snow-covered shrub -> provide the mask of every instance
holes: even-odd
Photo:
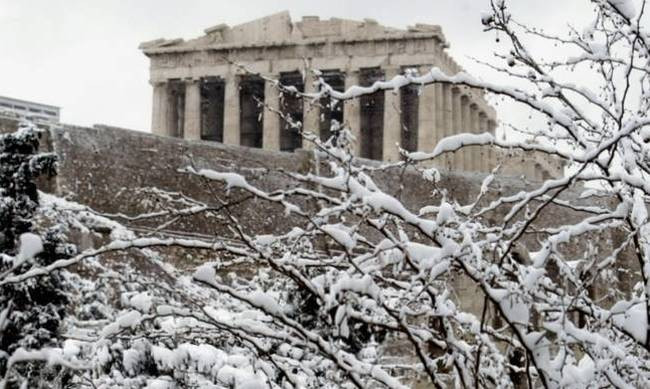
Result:
[[[9,254],[13,254],[21,234],[31,231],[33,214],[38,206],[38,194],[35,179],[43,174],[50,175],[55,174],[56,155],[49,153],[38,153],[40,131],[32,126],[23,126],[17,132],[12,134],[0,135],[0,197],[1,201],[0,206],[0,251]]]
[[[62,243],[60,233],[56,226],[39,232],[35,230],[34,218],[39,202],[35,179],[42,175],[54,175],[56,155],[38,152],[40,132],[32,126],[24,126],[14,133],[0,136],[0,280],[8,275],[21,273],[34,266],[46,266],[57,260],[65,258],[72,254],[71,247]],[[19,349],[32,350],[59,345],[58,335],[68,301],[65,283],[57,271],[48,274],[19,283],[0,284],[0,376],[7,374],[7,366],[10,356]],[[15,366],[15,374],[29,380],[32,386],[40,386],[53,376],[41,364],[29,364]],[[14,381],[9,380],[8,384],[11,388]]]

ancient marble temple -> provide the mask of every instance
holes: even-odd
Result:
[[[486,102],[481,91],[441,84],[423,87],[409,86],[396,91],[382,91],[342,103],[311,104],[287,96],[281,99],[273,83],[264,79],[274,79],[305,92],[315,92],[314,70],[337,91],[356,85],[364,86],[408,72],[426,73],[434,66],[451,75],[462,70],[445,51],[448,45],[439,25],[417,24],[404,30],[385,27],[370,19],[356,21],[333,18],[325,21],[311,15],[293,23],[287,11],[232,27],[222,24],[205,29],[205,35],[188,41],[159,39],[141,44],[140,49],[151,59],[150,79],[153,89],[152,133],[161,135],[215,141],[229,144],[291,152],[299,148],[308,148],[299,134],[279,117],[278,111],[303,123],[304,128],[327,140],[337,123],[349,126],[356,138],[355,151],[359,157],[393,162],[400,158],[397,144],[409,151],[430,151],[442,137],[463,132],[495,132],[496,112]],[[438,163],[444,167],[458,170],[485,171],[495,165],[498,156],[488,148],[474,148],[446,157]],[[538,166],[531,168],[529,176],[540,175]]]

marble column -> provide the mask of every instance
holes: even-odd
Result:
[[[470,161],[468,170],[473,171],[479,171],[483,163],[482,158],[480,153],[481,147],[479,146],[473,146],[467,150],[470,155],[469,160]],[[480,132],[479,121],[479,111],[478,106],[473,102],[470,106],[470,113],[471,133],[476,134]]]
[[[479,123],[479,133],[481,133],[488,132],[487,123],[487,116],[484,111],[479,111],[479,117],[478,115]]]
[[[480,152],[479,152],[481,160],[477,167],[477,171],[485,172],[489,172],[491,169],[491,165],[489,155],[492,146],[487,145],[480,147]],[[479,128],[478,133],[483,133],[487,132],[487,116],[483,111],[479,110],[478,120]]]
[[[383,148],[382,153],[384,161],[393,162],[400,160],[400,156],[397,144],[401,143],[401,110],[400,106],[401,100],[401,92],[398,90],[387,90],[384,92],[383,135]],[[385,80],[390,80],[399,74],[399,68],[384,68],[384,74]]]
[[[352,148],[352,152],[355,157],[360,155],[361,136],[360,121],[360,103],[358,97],[344,101],[344,121],[347,125],[351,133],[355,138]],[[359,84],[359,69],[355,70],[347,70],[345,76],[345,89],[347,90],[351,87]]]
[[[418,151],[423,151],[429,153],[433,151],[440,140],[444,137],[444,132],[442,120],[442,84],[428,84],[420,87],[420,95],[418,98]],[[420,74],[425,74],[431,70],[431,65],[420,66]],[[439,167],[443,165],[442,161],[444,157],[440,157],[431,162],[433,165]]]
[[[156,135],[169,136],[169,125],[168,120],[169,101],[167,83],[163,82],[155,82],[153,85],[152,112],[151,127],[151,132]]]
[[[472,103],[470,107],[471,113],[471,132],[477,135],[480,131],[480,111],[478,106],[476,103]]]
[[[537,173],[538,169],[537,163],[535,159],[535,155],[533,153],[532,155],[528,157],[525,164],[524,165],[524,174],[527,180],[535,182],[538,181]]]
[[[201,103],[200,84],[199,80],[187,80],[185,83],[185,95],[184,118],[184,138],[190,140],[201,140]]]
[[[308,132],[314,135],[320,140],[320,109],[318,105],[319,101],[318,100],[314,101],[308,98],[303,98],[303,131]],[[317,91],[315,83],[316,80],[312,70],[307,70],[305,74],[304,87],[305,93],[316,93]],[[314,143],[303,138],[302,145],[303,149],[309,150],[314,148]]]
[[[487,122],[487,131],[496,136],[496,123],[494,120],[488,119]]]
[[[463,95],[461,98],[461,123],[462,133],[472,133],[471,124],[470,101],[468,95]],[[469,150],[469,148],[465,147],[463,157],[463,171],[470,171],[472,154]]]
[[[452,126],[454,135],[465,132],[462,119],[462,97],[461,90],[457,87],[452,87],[452,119],[453,123]],[[467,154],[465,149],[461,149],[453,153],[453,158],[450,158],[453,162],[452,166],[455,171],[463,171],[467,169],[467,166],[464,160],[465,155]]]
[[[435,118],[435,123],[434,132],[435,136],[434,149],[438,142],[443,139],[446,135],[444,119],[444,88],[443,84],[437,83],[434,84],[435,104],[434,109]],[[449,158],[446,156],[442,156],[437,159],[436,164],[439,168],[447,167],[445,161]]]
[[[265,81],[264,96],[264,112],[262,117],[263,125],[262,148],[268,150],[280,150],[280,136],[281,120],[278,114],[280,108],[279,105],[279,92],[272,82],[268,81]],[[279,75],[273,75],[269,78],[279,79]]]
[[[240,106],[239,83],[239,77],[231,71],[230,73],[225,76],[224,122],[223,144],[240,145]]]
[[[437,142],[441,139],[439,117],[440,94],[441,84],[431,84],[421,87],[418,102],[418,150],[425,152],[432,152],[436,146]],[[430,70],[430,66],[424,66],[420,67],[420,74]]]
[[[167,130],[168,136],[182,138],[184,133],[184,91],[180,89],[180,86],[176,80],[174,84],[169,86],[167,97],[167,104],[168,108],[166,114]]]
[[[500,153],[498,149],[494,145],[490,145],[489,148],[488,156],[490,171],[495,168],[498,163],[498,157]],[[494,120],[488,119],[486,123],[486,127],[487,131],[491,133],[496,140],[496,123]]]
[[[454,134],[453,121],[453,94],[451,85],[447,84],[442,84],[442,104],[443,102],[442,111],[443,134],[445,138]],[[444,160],[444,167],[449,170],[453,170],[453,154],[447,154],[447,156]]]

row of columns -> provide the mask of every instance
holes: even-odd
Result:
[[[433,118],[429,121],[419,121],[427,124],[429,128],[434,128],[434,134],[430,137],[426,134],[421,134],[432,141],[420,143],[420,149],[424,151],[432,150],[442,138],[462,133],[481,133],[486,132],[495,133],[496,123],[494,119],[488,117],[488,114],[480,110],[479,106],[473,101],[473,96],[467,90],[460,87],[447,84],[435,84],[424,88],[421,96],[420,107],[428,108],[435,107],[431,113],[427,111],[426,115]],[[451,170],[478,171],[487,171],[496,165],[495,154],[492,147],[470,146],[453,153],[442,156],[436,164],[440,167]],[[434,123],[433,127],[428,123]]]
[[[421,88],[418,100],[418,151],[431,151],[442,138],[460,133],[478,133],[488,131],[494,133],[495,122],[472,101],[473,97],[467,90],[448,84],[432,84]],[[201,140],[201,93],[200,80],[184,80],[185,92],[181,134],[170,119],[174,105],[166,83],[157,83],[153,85],[152,131],[156,134],[171,136],[180,136],[192,140]],[[384,92],[383,141],[383,160],[396,162],[400,157],[396,145],[400,143],[401,130],[400,91],[388,90]],[[232,74],[224,76],[225,88],[223,142],[227,144],[240,145],[240,115],[239,76]],[[490,147],[471,147],[441,158],[433,164],[443,168],[456,170],[481,171],[494,164]],[[271,82],[265,82],[265,107],[263,117],[263,149],[279,150],[281,125],[276,113],[279,109],[279,94]],[[359,156],[360,134],[360,99],[350,99],[343,104],[343,118],[357,139],[355,153]],[[303,104],[303,125],[305,130],[318,134],[319,130],[320,113],[318,107],[312,104]],[[345,89],[359,84],[359,71],[347,71],[345,75]],[[306,93],[315,92],[314,76],[308,71],[304,84]],[[400,68],[385,68],[384,78],[389,80],[401,72]]]

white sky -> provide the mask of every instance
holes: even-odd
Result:
[[[295,21],[305,15],[317,15],[322,18],[337,17],[354,19],[373,18],[382,24],[400,28],[419,22],[441,25],[451,45],[451,54],[475,76],[492,77],[467,57],[472,56],[492,62],[491,54],[497,47],[494,33],[483,33],[479,13],[488,8],[488,0],[414,0],[410,1],[360,0],[297,1],[293,0],[184,0],[0,0],[0,95],[35,101],[62,107],[62,120],[67,123],[86,125],[102,123],[149,132],[151,109],[151,88],[148,82],[148,59],[136,48],[140,42],[160,38],[192,38],[201,35],[204,28],[221,23],[233,25],[287,9]],[[513,12],[526,22],[532,22],[553,31],[566,31],[567,21],[588,17],[590,6],[588,0],[512,0]],[[528,114],[514,111],[506,106],[499,106],[500,116],[522,117]]]

